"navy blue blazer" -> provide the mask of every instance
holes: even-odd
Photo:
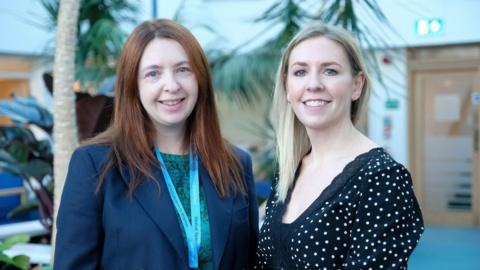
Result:
[[[153,270],[164,269],[169,270],[188,269],[188,250],[182,238],[180,225],[172,202],[163,179],[161,170],[152,166],[152,172],[157,182],[147,181],[140,186],[131,199],[127,197],[127,188],[130,180],[128,167],[112,168],[107,174],[104,184],[99,192],[95,193],[98,176],[111,150],[110,146],[98,145],[90,145],[78,148],[73,154],[70,162],[69,169],[58,213],[56,245],[54,260],[54,269],[63,270],[99,269],[126,270],[144,269]],[[200,182],[205,194],[209,216],[213,256],[214,270],[252,269],[258,234],[258,208],[255,194],[254,181],[250,156],[237,148],[232,148],[243,166],[248,195],[231,195],[223,198],[218,195],[212,181],[205,168],[200,165],[199,172]]]

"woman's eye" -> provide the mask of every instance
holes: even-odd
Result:
[[[146,73],[145,76],[147,78],[154,78],[158,76],[159,76],[159,72],[157,71],[150,71]]]
[[[177,71],[180,72],[184,73],[185,72],[190,72],[191,70],[190,68],[185,66],[182,66],[178,68]]]
[[[329,76],[337,75],[338,73],[336,70],[332,69],[325,69],[324,73]]]
[[[300,77],[305,76],[306,72],[305,70],[301,69],[299,70],[297,70],[293,72],[294,76]]]

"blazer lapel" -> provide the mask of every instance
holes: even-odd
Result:
[[[209,175],[205,168],[200,164],[199,168],[200,180],[203,187],[206,198],[210,226],[214,269],[219,269],[219,265],[226,245],[230,228],[232,207],[233,203],[233,198],[229,196],[222,199],[217,192]]]
[[[175,209],[170,197],[160,168],[152,166],[151,171],[157,183],[149,180],[140,185],[134,194],[134,198],[138,201],[141,206],[147,214],[154,222],[164,234],[176,251],[180,259],[188,265],[188,252],[187,248],[184,244],[179,223]],[[122,166],[122,177],[126,185],[128,186],[131,179],[129,170],[127,166]]]

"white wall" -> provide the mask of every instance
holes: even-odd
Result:
[[[179,21],[190,29],[198,39],[202,46],[209,48],[217,48],[224,49],[233,48],[256,36],[259,38],[249,47],[261,45],[263,41],[273,36],[278,27],[270,28],[264,23],[253,23],[253,21],[265,11],[273,2],[272,0],[212,0],[208,1],[202,0],[185,0],[183,7],[180,0],[157,0],[157,13],[159,18],[173,18],[177,11],[180,10],[179,17]],[[142,0],[145,13],[142,14],[142,19],[151,19],[152,0]],[[215,31],[213,32],[207,28],[211,28]]]
[[[378,2],[385,14],[401,37],[400,39],[394,35],[389,35],[389,43],[394,47],[465,43],[480,41],[480,32],[477,27],[480,23],[480,0],[384,0]],[[181,20],[191,29],[204,46],[234,47],[259,34],[260,38],[257,44],[270,37],[277,31],[279,27],[271,27],[267,29],[265,24],[254,24],[253,20],[260,16],[275,0],[186,0],[181,13]],[[0,45],[0,53],[29,54],[42,54],[45,45],[55,34],[35,26],[34,22],[41,24],[46,15],[38,0],[17,0],[15,1],[0,1],[0,34],[2,41]],[[446,29],[442,35],[425,37],[416,36],[414,32],[415,20],[423,17],[432,18],[443,18]],[[158,17],[167,18],[172,18],[182,1],[178,0],[157,0],[157,7]],[[151,18],[152,0],[139,0],[139,21]],[[305,1],[303,5],[310,10],[314,10],[318,7],[317,0]],[[368,17],[361,6],[357,10],[360,18],[368,23]],[[200,26],[206,25],[215,29],[217,37]],[[372,25],[371,30],[375,31],[382,28],[377,25]],[[125,29],[130,31],[133,27],[125,24]]]
[[[43,23],[46,15],[39,2],[35,0],[20,0],[10,1],[2,0],[0,3],[0,35],[1,39],[0,46],[0,53],[30,55],[38,55],[45,54],[45,47],[49,41],[54,37],[54,33],[41,28],[39,25]]]
[[[406,72],[406,53],[405,49],[398,49],[385,52],[383,51],[376,54],[378,64],[382,73],[382,78],[384,85],[374,78],[369,102],[368,121],[368,136],[379,145],[383,147],[399,162],[408,166],[408,103],[409,101],[408,96]],[[386,103],[389,99],[398,102],[398,108],[387,108]],[[391,62],[384,63],[384,58]]]
[[[26,56],[32,60],[32,64],[30,72],[21,72],[26,74],[29,80],[30,94],[38,99],[41,104],[48,109],[52,109],[51,95],[47,91],[42,76],[43,72],[51,71],[52,60],[51,56],[43,57],[45,55],[51,55],[52,52],[47,50],[49,42],[54,41],[54,33],[38,26],[44,22],[45,14],[38,0],[17,0],[15,1],[0,1],[0,35],[1,39],[0,46],[0,54]],[[8,79],[7,76],[2,79]]]
[[[397,34],[386,34],[387,40],[391,47],[409,47],[429,45],[454,44],[476,42],[480,41],[480,31],[478,31],[480,6],[480,0],[384,0],[377,1]],[[267,39],[280,29],[276,27],[267,28],[265,24],[254,24],[253,20],[261,15],[276,0],[233,0],[229,1],[223,0],[185,0],[186,5],[182,9],[182,22],[192,29],[194,33],[203,45],[211,45],[215,39],[212,34],[197,26],[203,24],[214,28],[221,37],[223,47],[234,47],[259,34],[261,39],[256,44],[261,44],[261,40]],[[445,29],[444,33],[436,36],[419,36],[415,34],[415,21],[421,18],[443,18]],[[172,18],[180,4],[181,0],[157,0],[158,6],[158,16],[164,18]],[[369,26],[369,30],[374,32],[379,31],[383,33],[392,32],[387,28],[368,19],[373,16],[365,11],[365,4],[356,5],[356,10],[359,18]],[[318,0],[310,0],[302,2],[302,6],[311,11],[316,11],[320,5]],[[151,0],[142,0],[145,13],[144,19],[150,17],[151,11]]]
[[[458,0],[454,1],[448,0],[383,0],[378,2],[386,16],[394,27],[403,40],[391,38],[390,43],[396,47],[410,47],[428,45],[437,45],[467,43],[480,41],[480,31],[477,30],[480,23],[480,1],[476,0]],[[445,28],[444,33],[437,36],[419,36],[415,34],[415,21],[421,18],[438,18],[443,19]]]

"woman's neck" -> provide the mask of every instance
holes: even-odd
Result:
[[[311,143],[311,151],[309,155],[309,160],[315,163],[320,164],[327,163],[334,160],[343,159],[348,159],[354,157],[375,147],[376,145],[360,132],[355,127],[351,121],[345,121],[345,122],[325,129],[313,130],[306,129]]]
[[[161,131],[157,130],[155,141],[155,145],[159,150],[160,152],[170,154],[178,154],[180,155],[189,153],[188,146],[184,145],[185,135],[185,128],[181,128],[177,129],[162,129]]]

